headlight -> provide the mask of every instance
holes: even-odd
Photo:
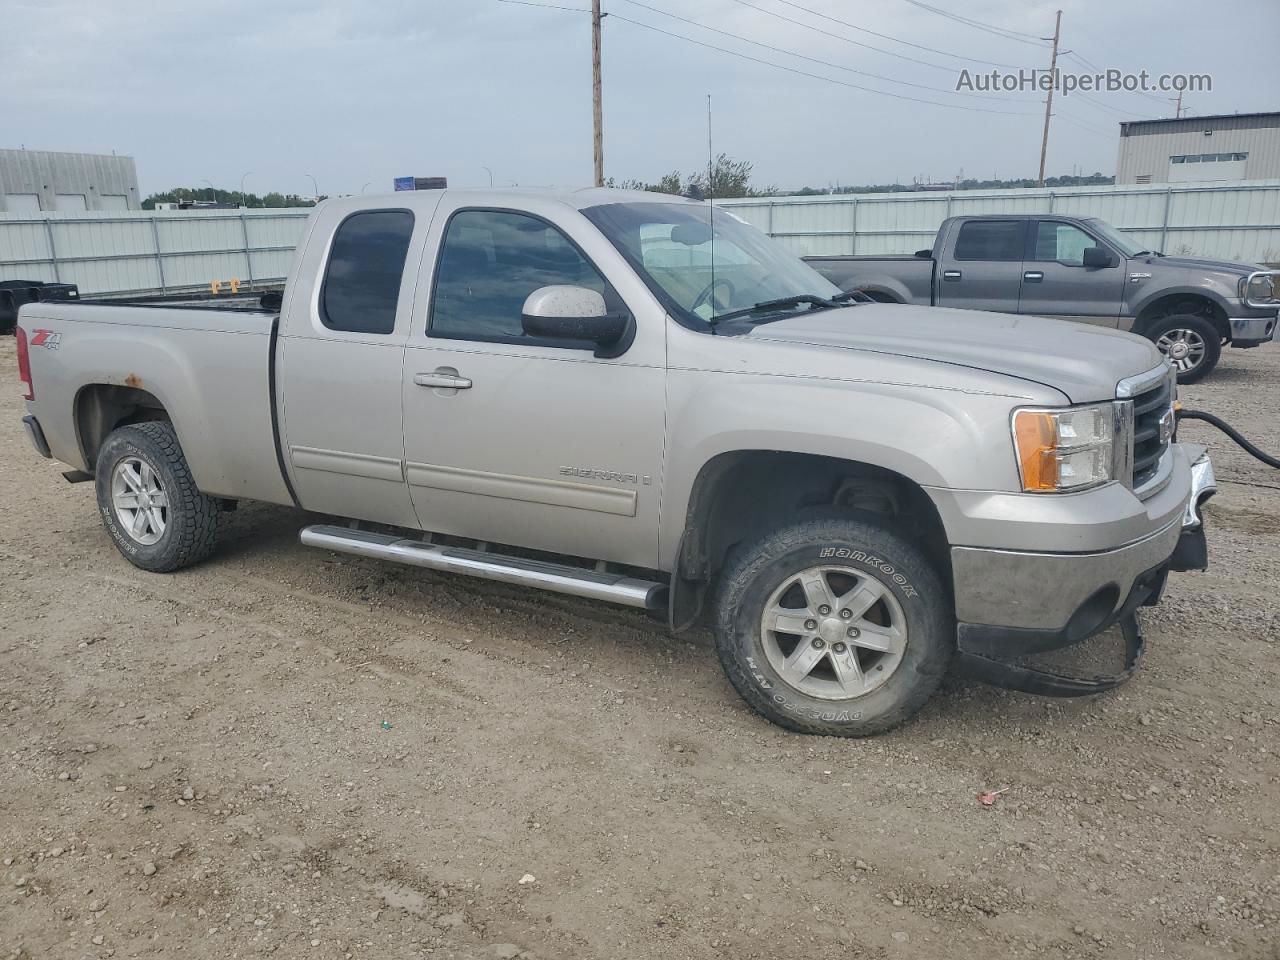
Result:
[[[1276,299],[1274,279],[1272,275],[1264,274],[1254,274],[1241,279],[1241,294],[1243,298],[1258,301],[1271,301]]]
[[[1113,480],[1114,407],[1111,403],[1090,406],[1064,409],[1018,409],[1013,414],[1013,433],[1023,490],[1029,492],[1063,492],[1087,489]]]

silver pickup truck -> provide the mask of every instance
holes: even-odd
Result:
[[[809,257],[807,262],[842,289],[862,291],[879,302],[933,305],[1052,317],[1127,330],[1149,338],[1177,369],[1179,382],[1192,383],[1209,374],[1218,362],[1222,345],[1253,348],[1274,338],[1280,306],[1280,272],[1253,265],[1165,255],[1145,249],[1101,219],[1037,214],[951,217],[943,222],[932,247],[910,256],[883,257],[867,256]]]
[[[328,200],[312,215],[277,312],[52,302],[23,306],[17,332],[27,431],[37,451],[69,465],[68,480],[95,480],[100,519],[121,554],[145,571],[176,571],[212,554],[221,514],[242,499],[287,505],[344,519],[303,528],[303,544],[645,608],[680,630],[708,615],[728,678],[753,709],[786,728],[819,734],[864,735],[889,729],[919,710],[957,655],[978,676],[1044,693],[1091,693],[1112,681],[1078,682],[1014,663],[1028,654],[1081,643],[1158,599],[1168,572],[1206,563],[1199,505],[1214,489],[1205,450],[1175,442],[1174,372],[1149,342],[1122,332],[1028,317],[852,302],[806,265],[722,208],[654,194],[594,189],[576,192],[440,191]]]

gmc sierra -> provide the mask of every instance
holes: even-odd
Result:
[[[1252,265],[1164,255],[1144,248],[1099,219],[1040,214],[952,217],[944,221],[931,248],[902,257],[808,257],[806,261],[843,290],[858,290],[881,302],[923,304],[1046,316],[1128,330],[1149,338],[1177,369],[1179,383],[1194,383],[1216,367],[1223,343],[1239,348],[1255,347],[1274,338],[1279,308],[1280,272]]]
[[[1174,372],[1149,342],[1122,332],[1031,317],[856,302],[734,215],[705,203],[637,192],[592,189],[575,192],[437,191],[327,200],[312,215],[277,312],[52,302],[22,306],[17,332],[29,438],[40,453],[69,464],[68,480],[94,479],[102,522],[121,554],[143,570],[172,572],[211,554],[221,513],[241,498],[295,506],[353,521],[305,526],[300,539],[312,546],[647,608],[680,630],[709,612],[723,666],[744,700],[770,720],[797,731],[842,735],[874,734],[904,721],[927,700],[955,655],[984,677],[1024,688],[1076,694],[1105,688],[1037,673],[1010,661],[1084,640],[1158,599],[1169,570],[1204,566],[1200,504],[1214,489],[1206,451],[1174,440]]]

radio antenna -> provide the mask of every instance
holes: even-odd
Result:
[[[709,207],[710,251],[711,258],[710,281],[708,300],[711,310],[712,317],[714,317],[716,307],[714,298],[715,284],[715,254],[713,167],[714,166],[712,140],[712,119],[711,94],[707,93],[707,100],[708,166],[707,171],[708,175],[707,192]]]

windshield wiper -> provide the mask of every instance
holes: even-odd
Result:
[[[860,303],[869,302],[875,302],[873,298],[868,295],[864,292],[859,290],[848,290],[829,298],[831,302],[838,304],[852,302]]]
[[[763,313],[790,308],[804,304],[809,304],[816,309],[829,309],[838,306],[834,299],[827,299],[811,294],[803,294],[794,296],[759,302],[750,307],[712,316],[708,321],[713,325],[722,321],[759,313]]]

